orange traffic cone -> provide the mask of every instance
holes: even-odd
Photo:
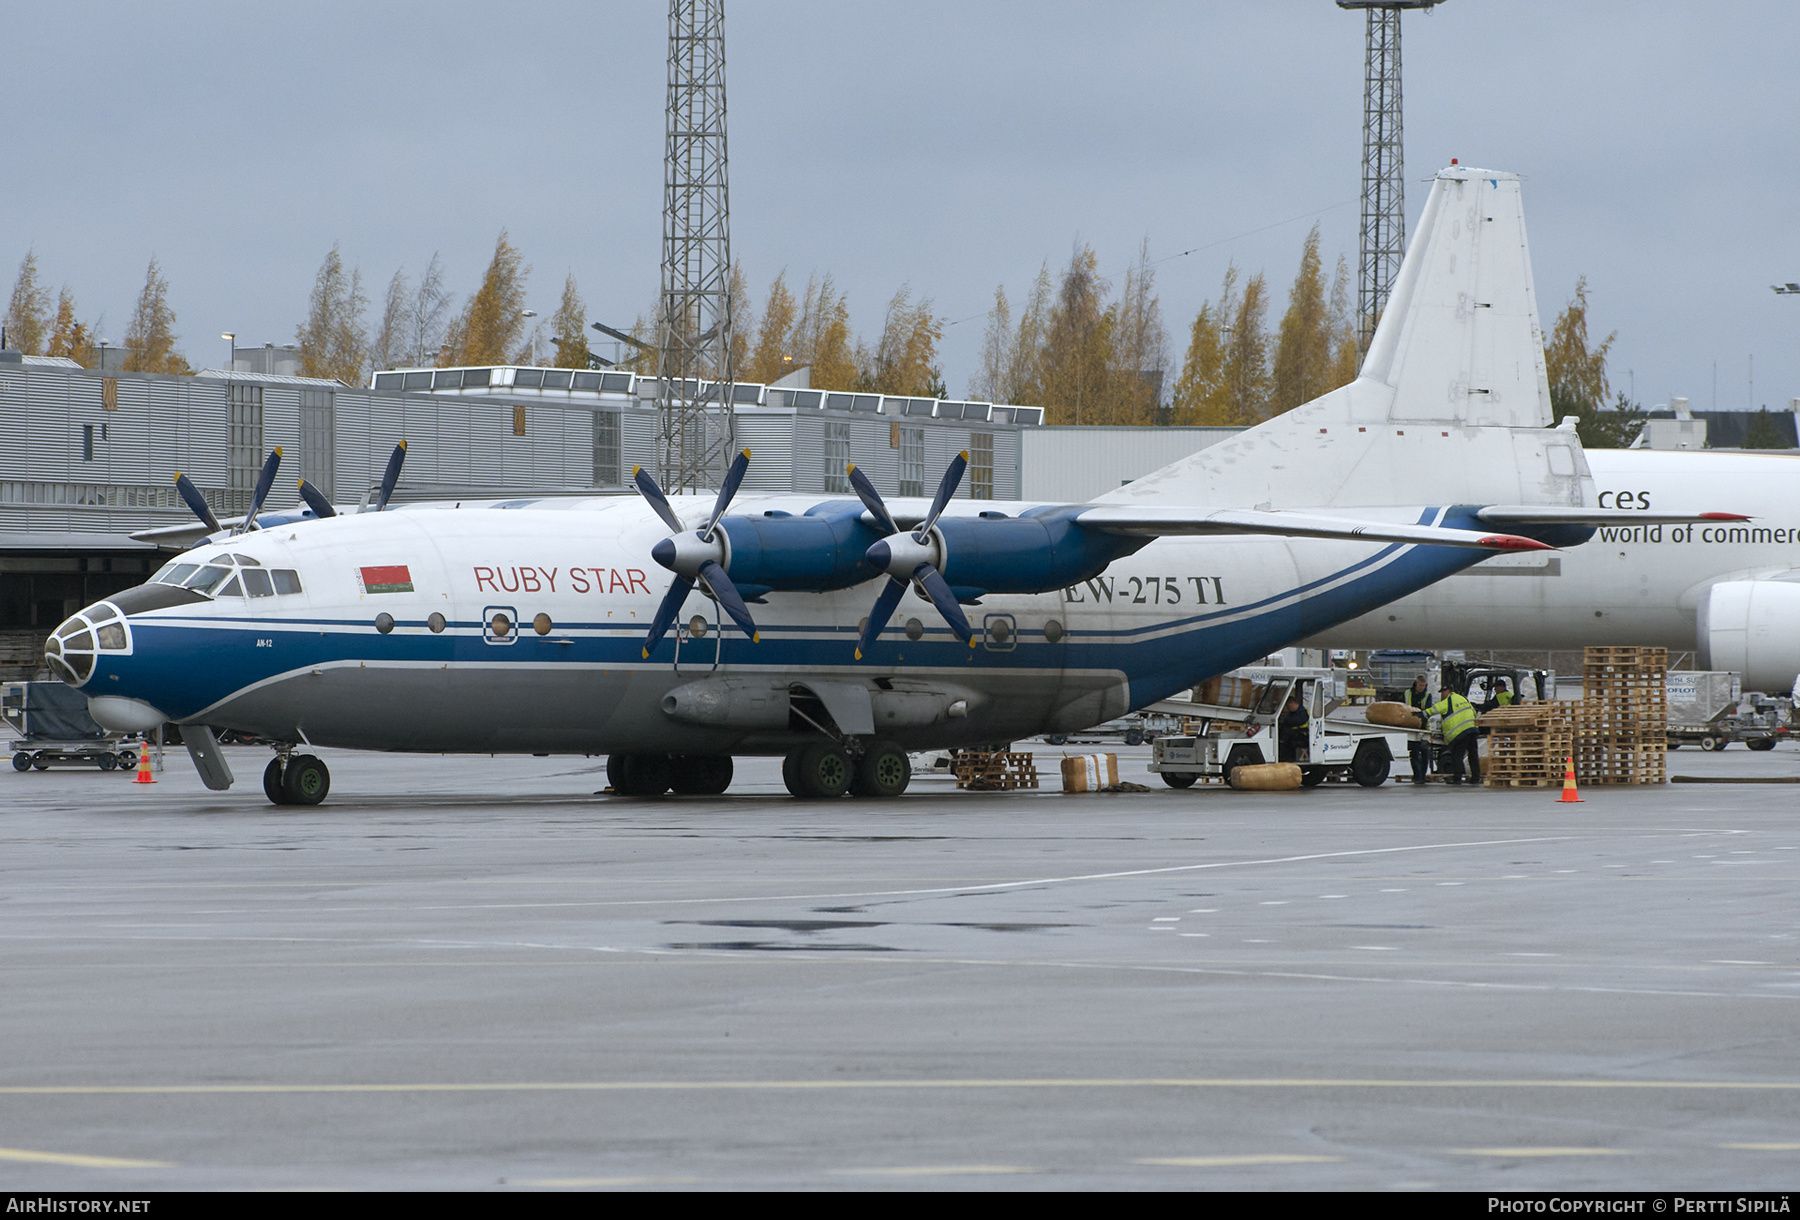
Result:
[[[1582,803],[1582,798],[1579,797],[1575,772],[1571,756],[1566,761],[1565,781],[1562,793],[1558,803]]]
[[[151,784],[156,782],[152,774],[148,747],[139,751],[139,764],[136,776],[133,782],[137,784]]]

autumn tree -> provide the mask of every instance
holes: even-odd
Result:
[[[1226,386],[1223,374],[1226,330],[1221,321],[1221,306],[1205,301],[1191,326],[1189,342],[1180,373],[1171,397],[1171,422],[1182,426],[1220,425],[1229,417]],[[1225,300],[1229,301],[1234,290],[1236,268],[1231,266],[1227,273]]]
[[[930,299],[913,304],[910,299],[910,287],[904,284],[890,301],[884,320],[882,333],[875,348],[865,356],[861,373],[861,386],[877,393],[899,396],[941,396],[943,390],[936,349],[942,337],[943,321],[932,313]]]
[[[32,356],[42,354],[48,326],[48,291],[39,284],[35,250],[29,250],[21,263],[5,316],[7,347]]]
[[[779,273],[771,286],[757,326],[755,342],[741,375],[745,381],[765,384],[778,380],[794,370],[795,366],[791,353],[797,310],[796,302],[785,284],[785,271]]]
[[[412,330],[412,295],[411,286],[402,268],[395,272],[386,291],[380,322],[369,343],[369,362],[376,371],[404,366],[413,362],[409,342]]]
[[[566,277],[565,286],[559,307],[551,321],[553,340],[557,349],[555,367],[582,369],[588,368],[588,359],[586,307],[579,293],[576,280],[571,271]]]
[[[1271,373],[1270,414],[1279,414],[1318,397],[1335,387],[1333,337],[1319,248],[1319,229],[1316,223],[1304,241],[1301,263],[1289,295],[1288,307],[1280,323]]]
[[[495,251],[481,284],[452,324],[439,355],[438,366],[505,364],[525,336],[525,284],[531,270],[503,230],[497,239]]]
[[[1113,377],[1103,422],[1140,425],[1158,422],[1168,361],[1168,339],[1163,324],[1146,240],[1141,244],[1137,260],[1126,272],[1120,298],[1114,308],[1111,351]]]
[[[1057,424],[1094,424],[1102,421],[1112,388],[1112,346],[1115,315],[1103,305],[1107,287],[1097,274],[1097,259],[1091,247],[1084,245],[1075,250],[1061,280],[1048,321],[1041,357],[1041,400],[1046,409],[1046,422]]]
[[[1348,385],[1356,379],[1360,365],[1358,338],[1350,296],[1350,271],[1345,257],[1340,254],[1334,276],[1328,312],[1328,328],[1331,335],[1332,355],[1329,389]]]
[[[1586,279],[1579,278],[1573,296],[1556,321],[1545,349],[1546,373],[1550,391],[1553,421],[1572,415],[1577,419],[1577,432],[1583,444],[1601,448],[1619,447],[1618,420],[1604,418],[1613,412],[1605,405],[1611,391],[1606,371],[1606,360],[1618,332],[1609,333],[1598,345],[1590,346],[1588,332]]]
[[[1003,285],[996,288],[995,306],[989,315],[980,368],[968,389],[969,397],[997,403],[1037,404],[1041,402],[1041,357],[1052,294],[1052,281],[1047,263],[1042,266],[1015,327],[1012,323],[1010,304]]]
[[[310,296],[307,321],[296,329],[296,343],[300,351],[301,376],[338,380],[348,385],[360,385],[369,345],[362,321],[368,304],[361,286],[360,269],[345,273],[338,245],[334,245],[321,264]]]
[[[148,265],[146,279],[124,336],[124,344],[129,353],[124,364],[125,371],[161,373],[187,373],[191,370],[184,358],[174,351],[176,314],[168,302],[168,285],[161,272],[158,260],[153,256]]]
[[[750,300],[750,290],[740,264],[733,263],[728,281],[727,292],[727,316],[731,320],[729,362],[728,368],[708,370],[713,377],[735,381],[744,381],[743,371],[750,361],[750,341],[755,329],[755,319]]]
[[[452,298],[444,285],[444,279],[438,253],[434,252],[414,295],[408,319],[410,326],[408,349],[403,358],[417,366],[436,356],[441,347],[447,346],[446,317]]]
[[[1222,370],[1229,421],[1240,426],[1253,425],[1269,417],[1271,379],[1268,364],[1270,343],[1266,325],[1267,293],[1264,277],[1259,273],[1246,283],[1231,315],[1231,325],[1225,345]]]
[[[69,358],[85,366],[91,358],[89,353],[94,341],[89,328],[77,320],[75,300],[71,291],[65,286],[60,291],[57,308],[46,353],[48,355]]]
[[[795,367],[810,366],[810,384],[815,388],[840,391],[854,388],[858,374],[850,328],[847,301],[836,290],[831,275],[811,277],[800,303],[799,319],[794,326],[792,349]]]

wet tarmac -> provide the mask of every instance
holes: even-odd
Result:
[[[1582,804],[1559,804],[1556,791],[1329,787],[1290,794],[1169,789],[1142,771],[1147,749],[1121,749],[1123,774],[1152,792],[972,794],[927,777],[897,802],[797,803],[782,792],[776,760],[744,760],[727,796],[639,801],[604,796],[604,760],[329,755],[334,790],[322,807],[272,808],[255,784],[267,752],[235,747],[235,790],[209,794],[179,752],[153,787],[95,771],[12,772],[0,785],[0,1173],[11,1190],[312,1188],[1229,1189],[1778,1189],[1794,1181],[1800,1157],[1800,783],[1584,789]],[[1800,779],[1800,746],[1670,754],[1671,775]],[[1063,750],[1035,743],[1048,785]]]

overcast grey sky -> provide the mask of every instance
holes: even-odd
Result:
[[[10,156],[0,184],[0,273],[7,286],[28,246],[52,288],[65,283],[116,343],[153,252],[163,262],[185,354],[197,366],[223,363],[227,329],[244,343],[291,342],[321,257],[337,241],[377,302],[396,267],[415,275],[438,250],[459,299],[473,289],[503,227],[534,267],[529,305],[547,316],[572,270],[596,319],[627,325],[657,293],[667,13],[664,3],[512,3],[105,4],[65,2],[9,10],[0,77]],[[996,283],[1018,300],[1041,264],[1065,265],[1074,242],[1091,242],[1105,272],[1121,271],[1147,238],[1175,357],[1229,261],[1265,274],[1282,304],[1309,224],[1320,222],[1327,261],[1356,254],[1363,18],[1322,0],[1239,3],[840,3],[738,0],[727,9],[733,246],[759,305],[774,273],[831,272],[848,296],[856,330],[870,334],[903,281],[952,321],[941,353],[952,393],[967,388]],[[1451,0],[1404,22],[1408,213],[1415,220],[1433,170],[1450,160],[1522,174],[1541,307],[1547,325],[1585,274],[1595,328],[1617,331],[1612,380],[1649,405],[1683,395],[1720,408],[1746,406],[1752,355],[1758,405],[1800,396],[1800,296],[1776,297],[1769,284],[1800,279],[1798,8],[1788,0],[1703,5],[1615,0]]]

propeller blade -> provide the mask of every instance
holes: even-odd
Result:
[[[406,443],[403,439],[397,445],[390,458],[380,484],[380,492],[374,512],[379,512],[385,509],[394,490],[406,455]]]
[[[913,576],[921,585],[941,615],[959,639],[973,647],[972,630],[953,593],[941,574],[931,564],[920,564],[914,571]]]
[[[704,529],[700,531],[702,539],[710,542],[717,524],[739,488],[750,460],[750,450],[746,449],[739,453],[730,465],[722,482],[712,515]]]
[[[652,476],[639,465],[633,470],[633,479],[639,491],[670,529],[678,533],[685,528],[674,512],[668,500]]]
[[[267,458],[255,485],[251,506],[243,521],[237,528],[236,533],[242,534],[256,527],[256,519],[274,482],[282,456],[281,447],[275,447]]]
[[[745,602],[723,568],[716,562],[708,561],[699,568],[700,575],[710,593],[753,641],[760,642],[759,632]]]
[[[298,482],[299,495],[312,510],[317,518],[324,519],[333,517],[338,514],[327,498],[306,480],[302,479]]]
[[[676,576],[653,618],[648,636],[643,647],[643,658],[648,660],[650,653],[668,631],[686,598],[693,588],[693,583],[685,578]]]
[[[885,524],[889,533],[898,533],[899,529],[883,500],[866,476],[855,465],[848,465],[847,470],[848,477],[853,487],[865,506],[878,521]]]
[[[855,659],[860,660],[886,627],[906,590],[906,583],[890,577],[870,612],[855,653]]]
[[[915,537],[923,542],[957,488],[968,464],[969,456],[966,450],[959,453],[946,470],[932,502],[928,516],[915,532]]]
[[[174,479],[178,492],[189,507],[210,532],[217,533],[223,528],[202,495],[186,475],[178,472]]]

